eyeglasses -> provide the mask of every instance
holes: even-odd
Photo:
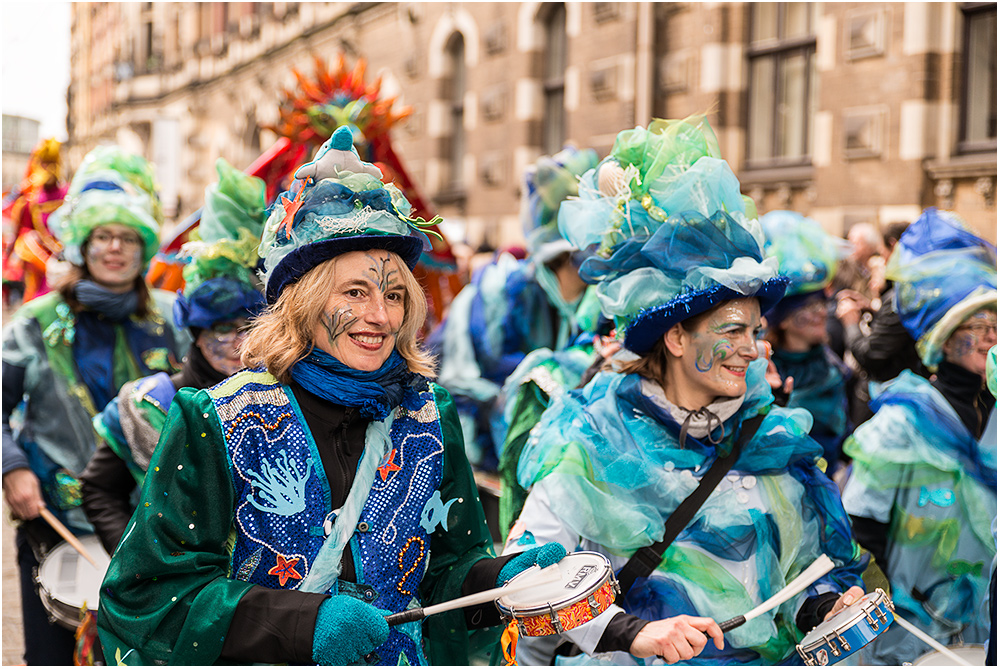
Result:
[[[236,322],[230,321],[217,324],[208,330],[209,334],[215,339],[221,343],[230,343],[234,341],[239,337],[244,336],[248,333],[247,323],[245,321],[241,322]]]
[[[98,246],[105,247],[110,246],[113,240],[117,240],[122,248],[133,249],[140,247],[143,243],[140,237],[134,233],[128,233],[116,234],[103,230],[97,230],[90,235],[89,240],[90,243]]]
[[[998,333],[997,323],[973,323],[975,324],[964,325],[956,329],[956,332],[971,332],[977,336],[981,337],[991,332],[995,335]]]

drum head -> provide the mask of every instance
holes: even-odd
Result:
[[[566,602],[574,602],[584,598],[598,588],[606,579],[611,569],[610,563],[606,557],[598,553],[590,552],[577,552],[569,554],[558,563],[560,577],[557,581],[540,582],[537,587],[525,589],[499,598],[498,604],[507,609],[528,610],[537,606],[545,607],[550,604],[555,607]],[[514,577],[509,583],[525,584],[530,583],[533,578],[538,579],[539,569],[533,568]]]
[[[974,666],[984,666],[986,654],[983,644],[961,644],[957,645],[946,646],[950,651]],[[955,666],[955,662],[943,653],[936,651],[932,651],[923,655],[912,663],[913,666]]]
[[[828,620],[821,623],[806,635],[799,644],[806,649],[814,642],[822,639],[836,631],[841,630],[848,626],[850,621],[856,617],[863,616],[864,609],[883,594],[877,592],[867,594],[859,600]]]
[[[60,543],[42,559],[38,569],[38,582],[47,592],[51,598],[77,609],[86,604],[88,609],[97,611],[101,585],[111,559],[93,534],[79,538],[84,547],[97,563],[100,569],[94,566],[67,543]]]

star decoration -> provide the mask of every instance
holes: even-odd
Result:
[[[290,200],[283,194],[281,196],[281,205],[285,212],[285,217],[280,225],[284,226],[286,237],[290,238],[292,226],[295,214],[303,204],[301,197],[302,191],[296,193],[294,198]]]
[[[400,471],[401,467],[394,462],[395,456],[397,451],[394,447],[383,459],[377,468],[378,471],[381,476],[383,481],[387,480],[389,473],[396,471]]]
[[[286,583],[289,579],[300,579],[303,577],[294,569],[300,558],[296,557],[290,560],[279,554],[277,556],[277,564],[268,571],[268,574],[277,576],[282,587],[284,587]]]

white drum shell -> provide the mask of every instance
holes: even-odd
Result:
[[[962,644],[958,645],[947,646],[948,650],[957,655],[974,666],[984,666],[986,654],[983,644]],[[914,666],[955,666],[954,661],[946,655],[938,651],[931,651],[921,656],[911,664]]]

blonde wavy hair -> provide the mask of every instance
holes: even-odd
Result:
[[[241,360],[246,367],[251,368],[263,365],[280,383],[288,383],[292,366],[311,352],[315,346],[313,334],[320,321],[335,281],[339,256],[324,262],[305,273],[297,282],[284,288],[275,303],[253,321],[241,350]],[[423,290],[411,271],[397,254],[389,252],[390,257],[396,261],[406,292],[403,322],[396,338],[396,349],[405,361],[409,371],[432,378],[436,372],[434,358],[421,348],[416,335],[426,319],[427,303]]]

